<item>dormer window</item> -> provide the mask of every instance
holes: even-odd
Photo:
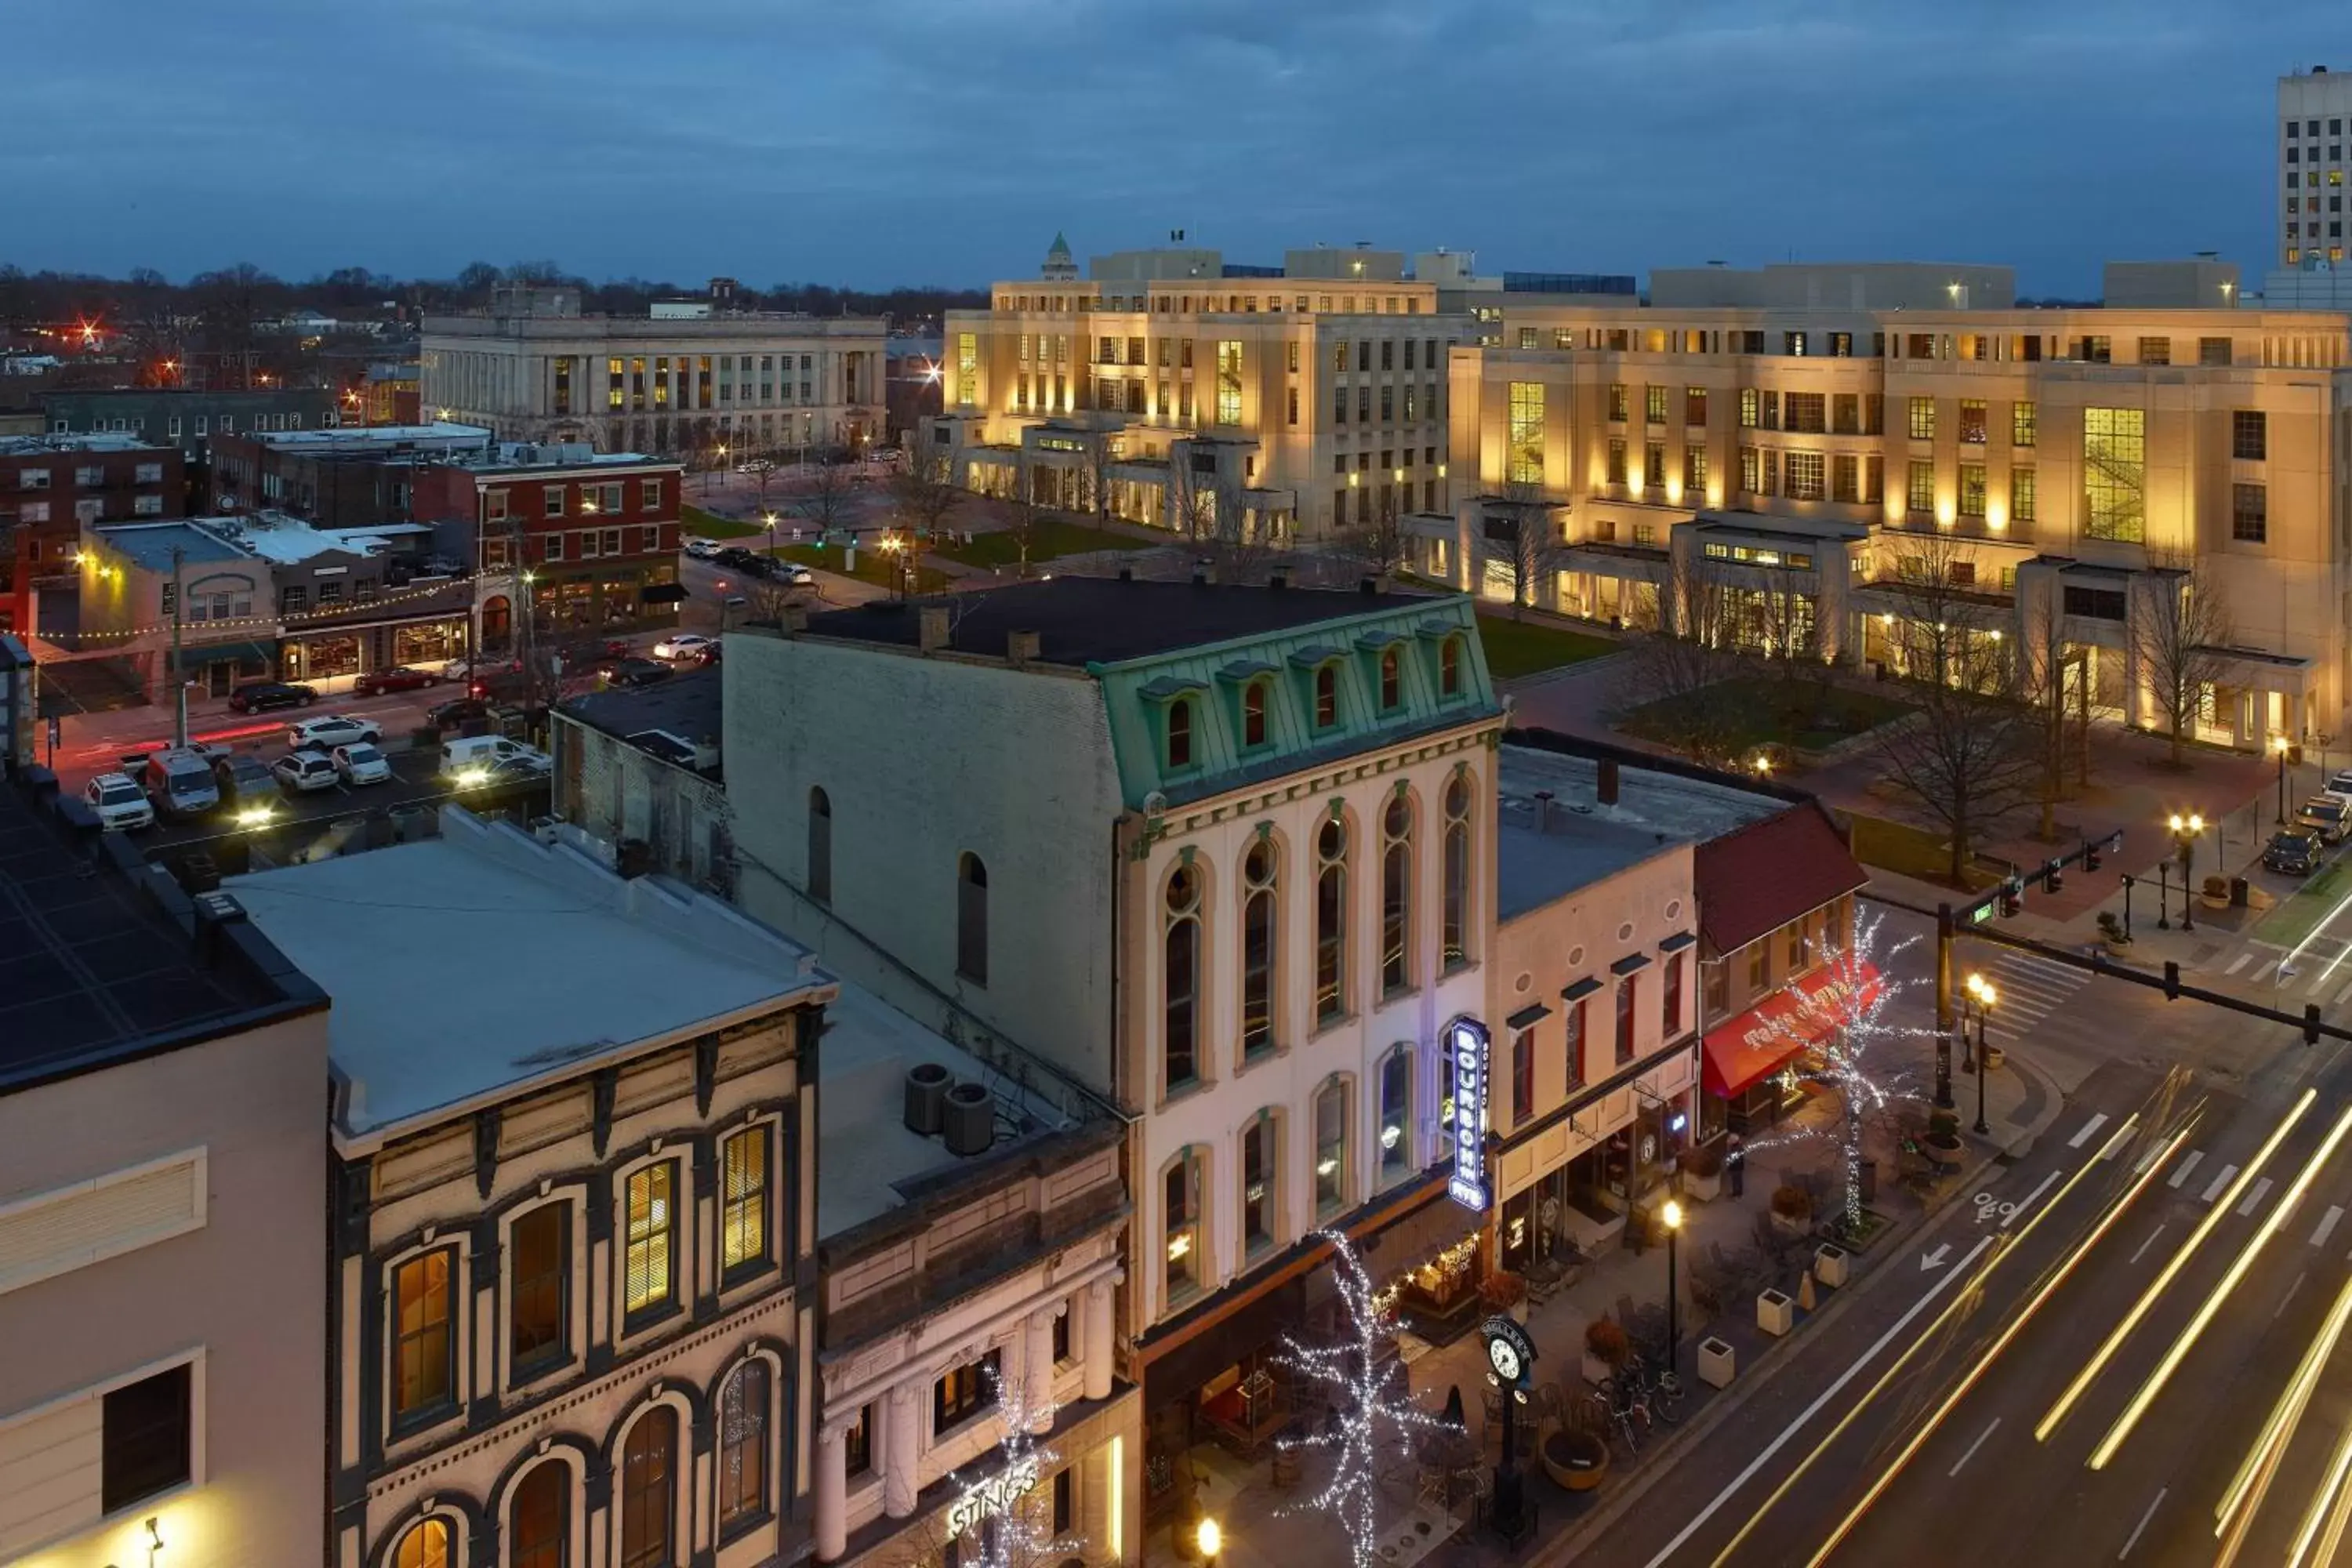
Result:
[[[1440,646],[1440,696],[1448,699],[1459,696],[1462,690],[1462,645],[1459,637],[1447,637]]]
[[[1243,692],[1243,744],[1245,749],[1260,747],[1267,744],[1269,736],[1269,719],[1270,682],[1262,679],[1251,682]]]
[[[1401,658],[1396,648],[1392,647],[1381,651],[1379,663],[1380,705],[1383,712],[1392,712],[1402,705],[1402,679]]]
[[[1171,702],[1166,709],[1166,747],[1167,765],[1171,770],[1190,767],[1193,761],[1193,705],[1191,700],[1180,698]]]
[[[1314,673],[1314,722],[1318,730],[1330,729],[1338,724],[1339,719],[1338,669],[1336,664],[1327,662],[1318,668]]]

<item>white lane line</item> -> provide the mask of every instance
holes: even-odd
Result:
[[[2202,1193],[2200,1202],[2212,1203],[2238,1173],[2238,1167],[2232,1164],[2225,1164],[2213,1181]]]
[[[2310,1245],[2315,1247],[2324,1246],[2343,1215],[2345,1211],[2342,1205],[2331,1205],[2310,1238]]]
[[[2309,994],[2317,995],[2332,979],[2333,965],[2315,975],[2306,991]]]
[[[2005,1230],[2025,1210],[2031,1207],[2059,1178],[2062,1173],[2053,1169],[2024,1198],[2004,1215],[1998,1228]]]
[[[2260,1177],[2238,1206],[2236,1212],[2241,1217],[2249,1216],[2252,1214],[2273,1184],[2272,1177]]]
[[[2001,1423],[2001,1417],[1996,1415],[1990,1423],[1968,1448],[1948,1473],[1948,1478],[1956,1478],[1962,1468]]]
[[[2242,952],[2226,967],[2225,973],[2233,976],[2252,960],[2252,954],[2250,950]]]
[[[1683,1528],[1644,1567],[1661,1568],[1802,1428],[1945,1290],[1967,1273],[1969,1268],[1993,1243],[1992,1236],[1980,1237],[1953,1269],[1941,1275],[1882,1335],[1820,1394],[1785,1428],[1754,1456],[1746,1468],[1708,1503],[1688,1520]]]
[[[2143,1242],[2132,1256],[2129,1261],[2136,1265],[2143,1256],[2162,1234],[2168,1221],[2158,1226]]]
[[[2352,998],[2352,980],[2348,982],[2340,989],[2333,999],[2332,1005],[2342,1006],[2348,998]]]
[[[2180,1188],[2191,1172],[2202,1159],[2201,1151],[2192,1150],[2187,1154],[2168,1183],[2169,1186],[2176,1189]]]
[[[2271,973],[2272,970],[2277,966],[2274,963],[2266,961],[2262,967],[2250,977],[2252,982],[2259,983]]]
[[[2306,1276],[2307,1271],[2298,1274],[2287,1291],[2282,1298],[2273,1313],[2273,1321],[2282,1316]]]
[[[2126,1557],[2147,1527],[2167,1493],[2168,1489],[2160,1488],[2117,1554],[2117,1561],[2122,1561]]]
[[[2162,1145],[2152,1142],[2143,1153],[2133,1167],[2133,1175],[2144,1174],[2161,1151]]]
[[[2109,1119],[2105,1113],[2096,1113],[2067,1142],[2070,1148],[2080,1149]]]

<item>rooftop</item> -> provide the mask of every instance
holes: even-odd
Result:
[[[707,666],[640,688],[617,688],[584,695],[565,703],[562,711],[581,723],[632,743],[667,761],[677,762],[674,748],[641,737],[668,735],[690,747],[703,741],[717,742],[721,733],[723,710],[721,669]]]
[[[491,444],[493,433],[489,428],[438,419],[427,424],[341,427],[246,433],[247,437],[273,449],[298,451],[364,451],[425,444]]]
[[[445,459],[452,465],[483,472],[525,469],[573,469],[584,468],[680,468],[680,459],[628,452],[600,452],[587,443],[497,442],[478,448],[456,450],[446,454]]]
[[[112,548],[143,570],[166,574],[173,568],[172,551],[181,549],[184,563],[254,560],[292,565],[325,553],[341,552],[367,557],[391,550],[394,538],[428,538],[433,531],[427,524],[390,522],[361,528],[320,529],[286,513],[266,510],[235,517],[191,519],[155,524],[108,524],[98,529],[99,535]]]
[[[187,521],[159,523],[112,525],[98,528],[97,534],[108,546],[143,571],[168,574],[173,567],[173,552],[178,549],[185,563],[239,561],[249,558],[247,553]]]
[[[176,445],[163,446],[150,442],[141,436],[125,432],[94,432],[0,437],[0,458],[36,458],[60,454],[83,453],[177,452]]]
[[[1507,921],[1572,895],[1645,860],[1674,850],[1681,842],[1660,831],[1605,816],[1588,805],[1563,805],[1555,799],[1547,814],[1534,799],[1504,797],[1496,834],[1498,920]]]
[[[987,1156],[961,1157],[950,1152],[940,1137],[919,1134],[905,1125],[905,1075],[915,1066],[928,1061],[946,1068],[956,1082],[982,1081],[996,1093],[997,1139],[992,1155],[1038,1132],[1062,1131],[1076,1123],[982,1062],[857,986],[844,985],[829,1005],[820,1056],[818,1237],[834,1237],[911,1201],[929,1177]]]
[[[1699,846],[1694,868],[1702,931],[1714,952],[1727,953],[1866,885],[1867,875],[1851,855],[1846,839],[1816,801],[1807,800],[1786,806],[1776,815]]]
[[[190,934],[163,912],[177,890],[161,870],[131,869],[103,862],[94,874],[89,847],[70,842],[58,819],[14,784],[0,787],[0,1094],[245,1029],[320,1004],[317,994],[298,984],[279,986],[240,963],[201,961]]]
[[[507,824],[491,825],[451,805],[441,812],[442,837],[231,879],[225,883],[260,929],[334,997],[328,1049],[339,1079],[335,1135],[348,1149],[378,1144],[405,1125],[457,1112],[478,1099],[579,1073],[584,1067],[794,1005],[829,1000],[833,985],[807,951],[719,901],[660,876],[624,879],[572,848],[543,845]]]
[[[1536,792],[1551,792],[1555,833],[1564,815],[1584,822],[1637,831],[1655,843],[1704,842],[1787,809],[1789,799],[1729,784],[1626,763],[1619,766],[1617,801],[1608,806],[1597,803],[1601,760],[1593,754],[1559,752],[1519,744],[1506,744],[1499,751],[1497,774],[1501,827],[1517,824],[1531,835],[1536,827]]]
[[[956,595],[945,602],[950,627],[947,647],[952,651],[1003,658],[1010,632],[1026,631],[1039,634],[1039,663],[1068,668],[1109,665],[1437,601],[1426,595],[1063,576]],[[834,638],[912,647],[919,645],[920,605],[884,601],[811,616],[809,633]]]

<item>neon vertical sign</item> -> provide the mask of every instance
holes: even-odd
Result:
[[[1454,1148],[1454,1170],[1448,1191],[1454,1201],[1483,1214],[1491,1205],[1484,1157],[1483,1136],[1487,1102],[1490,1040],[1485,1026],[1465,1016],[1448,1026],[1446,1037],[1454,1069],[1454,1121],[1449,1132]]]

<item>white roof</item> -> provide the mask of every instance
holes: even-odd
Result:
[[[257,927],[331,996],[330,1058],[342,1084],[335,1132],[344,1146],[373,1146],[400,1129],[541,1081],[575,1076],[588,1065],[800,1001],[829,1001],[833,984],[806,950],[718,900],[663,877],[624,879],[572,848],[544,846],[509,825],[486,823],[452,805],[442,810],[442,837],[224,880]]]

